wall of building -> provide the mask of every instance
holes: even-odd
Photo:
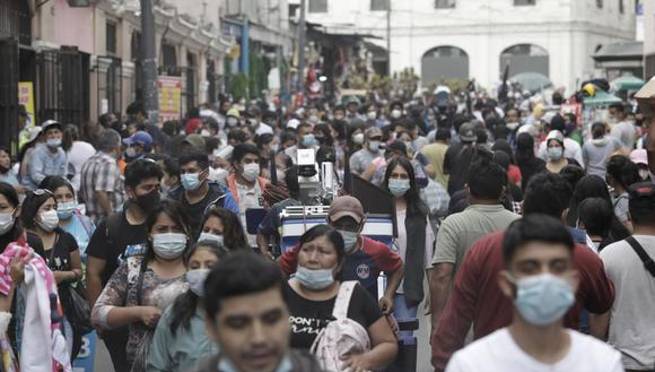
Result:
[[[643,2],[643,12],[644,32],[643,36],[644,44],[644,58],[645,78],[649,79],[655,75],[655,0],[648,0]]]

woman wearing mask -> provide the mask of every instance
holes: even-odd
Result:
[[[296,275],[290,279],[284,289],[289,308],[291,328],[291,348],[310,349],[319,332],[331,321],[336,298],[342,285],[349,282],[342,283],[338,280],[345,258],[344,243],[340,233],[326,225],[319,225],[310,229],[300,237],[298,256],[298,265]],[[370,340],[371,349],[362,353],[351,355],[342,361],[342,370],[349,368],[354,371],[382,369],[394,360],[397,352],[397,342],[387,320],[382,314],[375,300],[359,283],[355,283],[347,312],[347,317],[359,323],[366,331]]]
[[[347,152],[349,156],[355,152],[361,150],[365,141],[365,137],[364,132],[365,128],[363,124],[357,123],[348,127],[347,142],[346,141],[347,148]]]
[[[394,298],[394,314],[399,322],[416,321],[418,305],[423,299],[423,282],[425,270],[431,269],[432,256],[435,240],[434,233],[428,221],[428,209],[422,201],[419,192],[415,179],[413,166],[407,159],[400,157],[391,160],[386,169],[382,188],[390,192],[394,197],[398,235],[393,244],[394,248],[399,254],[404,264],[404,278]],[[411,340],[413,336],[412,331],[402,331],[401,337]]]
[[[559,130],[551,130],[546,138],[547,152],[547,157],[546,168],[548,172],[558,174],[563,168],[570,164],[576,165],[581,167],[582,166],[573,159],[564,157],[564,136]]]
[[[205,280],[209,272],[217,262],[227,255],[228,251],[223,247],[209,241],[203,241],[195,245],[185,256],[185,260],[187,267],[186,280],[189,285],[189,289],[177,298],[171,307],[166,310],[157,326],[148,357],[147,372],[182,372],[192,370],[199,360],[215,353],[215,343],[209,339],[205,329],[205,319],[202,309],[202,302]]]
[[[250,249],[242,226],[237,215],[226,209],[213,205],[205,213],[203,220],[201,232],[197,240],[199,242],[212,242],[231,251],[243,249]]]
[[[60,228],[57,210],[57,203],[53,193],[45,189],[38,189],[32,192],[28,192],[21,209],[21,222],[25,228],[39,237],[43,244],[42,256],[52,271],[58,287],[60,298],[64,298],[68,295],[67,291],[73,290],[70,286],[76,283],[82,277],[80,250],[74,237]],[[74,329],[70,328],[70,323],[65,322],[65,332],[71,353],[71,360],[76,357],[81,345],[81,334]],[[73,309],[64,308],[64,317],[70,316]],[[67,301],[61,301],[65,305]]]
[[[56,176],[48,176],[41,182],[40,187],[52,192],[57,202],[57,215],[59,219],[59,227],[70,234],[74,237],[80,250],[80,253],[83,258],[86,254],[86,248],[95,228],[93,222],[86,216],[80,213],[72,184],[62,177]]]
[[[14,187],[8,183],[0,182],[0,252],[4,250],[9,243],[22,239],[26,240],[29,246],[42,256],[43,254],[43,246],[39,236],[29,231],[25,231],[19,221],[19,197]]]
[[[183,257],[189,246],[190,230],[188,219],[181,205],[175,201],[165,200],[160,203],[147,218],[146,223],[148,234],[147,246],[145,255],[129,257],[114,273],[97,300],[92,311],[92,320],[95,326],[104,329],[112,329],[129,325],[129,335],[126,347],[127,361],[133,371],[142,371],[145,367],[145,357],[153,334],[162,313],[177,297],[188,289],[185,279],[186,268]]]

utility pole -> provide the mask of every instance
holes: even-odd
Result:
[[[155,23],[152,0],[140,0],[141,8],[141,53],[140,58],[143,71],[144,95],[144,108],[147,114],[149,123],[154,125],[158,124],[159,105],[157,79],[157,65],[155,35]]]
[[[387,74],[390,78],[391,74],[391,6],[392,0],[386,0],[387,4],[386,23],[387,21],[386,28],[386,34],[387,60],[388,58],[387,65]]]
[[[300,7],[300,15],[298,37],[298,71],[297,88],[297,92],[304,93],[304,79],[305,57],[305,28],[306,24],[305,17],[306,0],[301,0]]]

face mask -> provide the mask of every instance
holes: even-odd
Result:
[[[402,112],[400,110],[396,109],[395,109],[391,111],[391,116],[393,119],[397,119],[401,117],[402,116]]]
[[[233,117],[228,117],[226,121],[226,122],[229,127],[233,127],[237,125],[239,120]]]
[[[271,150],[275,152],[276,154],[279,150],[279,143],[272,143],[270,146]]]
[[[137,155],[136,149],[132,147],[129,147],[125,152],[126,157],[129,158],[135,158]]]
[[[186,247],[187,241],[186,235],[181,233],[161,233],[159,234],[153,234],[152,241],[154,251],[157,256],[163,259],[170,260],[179,258],[183,253]]]
[[[315,146],[317,142],[313,134],[305,134],[302,138],[302,142],[301,142],[304,147],[311,147]]]
[[[560,147],[551,147],[547,149],[547,154],[550,160],[556,161],[561,159],[563,154],[563,149]]]
[[[226,179],[229,174],[229,173],[226,169],[220,168],[216,168],[210,167],[209,170],[208,179],[215,182],[222,182]]]
[[[189,270],[185,275],[187,283],[189,284],[189,289],[195,294],[200,297],[204,297],[204,284],[207,277],[210,271],[209,269],[195,269],[193,270]]]
[[[339,115],[335,115],[334,118],[334,119],[340,121],[338,120],[343,120],[344,118],[344,116],[340,114]]]
[[[3,235],[13,228],[15,220],[15,219],[14,215],[13,216],[13,210],[12,212],[6,213],[0,213],[0,235]]]
[[[37,222],[41,228],[47,232],[51,232],[58,226],[59,220],[56,210],[53,209],[51,210],[40,213],[39,218]]]
[[[377,113],[374,111],[370,111],[372,112],[368,112],[367,116],[369,120],[375,120],[377,117]]]
[[[566,280],[548,273],[532,276],[520,279],[516,281],[517,292],[514,304],[523,319],[529,323],[538,326],[545,326],[553,323],[564,316],[575,300],[573,290],[571,286]]]
[[[319,122],[319,118],[317,116],[313,115],[308,118],[308,121],[313,123],[317,123]]]
[[[184,189],[188,191],[193,191],[197,189],[201,186],[201,183],[199,179],[200,173],[186,173],[181,175],[181,182]]]
[[[645,181],[649,179],[650,175],[649,170],[647,169],[640,169],[639,171],[639,175],[641,179]]]
[[[224,246],[224,239],[223,235],[218,235],[210,233],[204,232],[202,232],[198,238],[198,242],[206,241],[209,242],[213,242],[220,246]]]
[[[335,280],[333,274],[333,269],[309,269],[302,266],[298,265],[296,273],[294,277],[302,286],[307,288],[311,290],[321,290],[326,288],[333,284]]]
[[[375,152],[379,151],[379,149],[381,142],[379,141],[370,141],[368,146],[370,151]]]
[[[410,179],[388,179],[388,186],[389,190],[394,196],[399,197],[405,195],[410,188]]]
[[[52,148],[56,148],[60,146],[61,146],[62,140],[57,138],[55,139],[47,139],[46,143],[48,147]]]
[[[251,182],[255,181],[260,171],[259,165],[256,163],[251,163],[243,166],[243,171],[242,175],[247,181]]]
[[[511,123],[507,123],[506,126],[509,130],[513,131],[517,129],[519,125],[519,123],[517,122],[509,122]]]
[[[348,255],[356,251],[357,247],[357,243],[359,234],[356,232],[346,231],[342,230],[338,230],[342,237],[343,238],[345,251]]]
[[[64,220],[70,219],[77,206],[77,202],[76,204],[74,200],[69,202],[61,203],[58,204],[57,209],[57,214],[59,219]]]
[[[203,129],[200,134],[201,134],[201,136],[205,137],[209,137],[211,135],[209,131],[205,129]]]
[[[364,134],[362,133],[358,133],[353,135],[352,136],[352,140],[354,144],[356,144],[360,145],[364,143]]]
[[[149,193],[144,195],[136,196],[135,203],[140,207],[142,211],[148,214],[158,206],[160,201],[160,195],[158,191],[153,190]]]

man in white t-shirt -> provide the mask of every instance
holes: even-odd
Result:
[[[575,301],[574,294],[578,284],[578,272],[574,269],[573,256],[574,243],[569,231],[557,220],[549,216],[532,214],[512,223],[506,231],[503,246],[503,253],[506,269],[499,274],[498,281],[500,288],[506,296],[514,299],[514,319],[511,325],[486,336],[455,353],[447,367],[446,372],[502,371],[509,372],[623,372],[620,353],[597,339],[563,327],[562,318]]]
[[[642,371],[654,371],[655,365],[655,266],[652,262],[655,258],[655,185],[650,182],[632,184],[629,190],[629,211],[634,229],[634,235],[625,240],[617,242],[606,247],[600,253],[608,276],[615,286],[616,295],[611,312],[611,318],[607,318],[605,326],[609,326],[608,341],[622,352],[623,364],[627,370]],[[651,260],[652,269],[646,268],[640,253],[646,261]]]

